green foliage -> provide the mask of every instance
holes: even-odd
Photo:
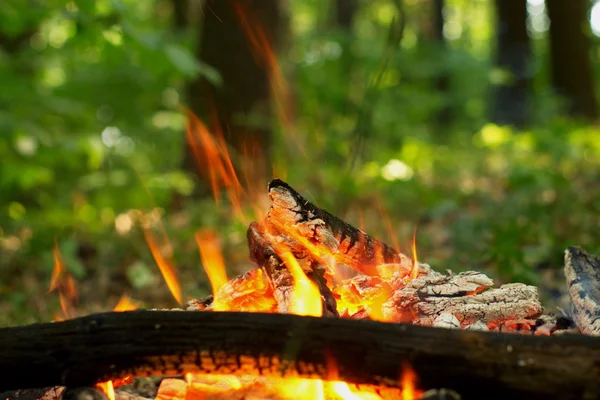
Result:
[[[330,24],[327,2],[292,0],[290,49],[282,53],[282,65],[291,72],[298,117],[293,132],[278,131],[271,151],[277,171],[285,171],[287,180],[322,206],[356,224],[365,221],[365,230],[393,243],[395,237],[405,253],[416,225],[420,259],[439,269],[482,269],[500,279],[540,283],[539,266],[561,267],[563,248],[576,243],[598,253],[600,149],[597,129],[554,116],[560,102],[549,94],[547,82],[537,80],[535,123],[525,132],[487,123],[490,88],[498,77],[490,62],[490,1],[448,0],[448,46],[422,41],[421,25],[428,18],[419,1],[404,1],[407,20],[402,41],[381,73],[389,26],[397,10],[393,1],[379,0],[362,4],[351,33]],[[29,2],[10,0],[0,6],[0,186],[0,325],[51,318],[57,308],[56,296],[46,294],[53,265],[52,248],[57,242],[66,266],[82,286],[82,309],[111,308],[124,290],[129,290],[153,307],[172,304],[138,224],[148,215],[160,214],[173,249],[185,295],[200,296],[208,292],[193,234],[201,227],[212,227],[220,234],[231,274],[248,267],[244,222],[236,218],[225,200],[218,205],[211,199],[188,198],[198,187],[190,171],[183,170],[184,120],[180,108],[186,82],[201,76],[216,85],[224,84],[217,71],[193,55],[194,32],[174,34],[170,2],[122,0],[74,1],[60,0]],[[357,164],[352,161],[358,136],[364,139]],[[450,122],[436,120],[441,110],[451,110]],[[303,144],[307,153],[290,145],[290,135]],[[436,82],[449,76],[448,90],[441,91]],[[543,58],[545,49],[537,40],[537,59]]]

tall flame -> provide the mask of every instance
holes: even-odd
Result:
[[[227,143],[223,135],[221,128],[217,125],[214,129],[214,135],[209,128],[191,111],[186,108],[187,120],[186,132],[188,144],[191,149],[198,168],[208,174],[208,178],[210,183],[215,201],[218,203],[221,197],[221,190],[225,188],[234,212],[239,218],[245,221],[244,215],[241,204],[241,198],[244,193],[231,159]],[[218,120],[215,116],[214,120]]]
[[[413,263],[410,275],[411,280],[413,280],[417,278],[419,273],[419,264],[417,255],[416,240],[416,233],[417,229],[415,225],[415,227],[413,237],[413,239],[411,243],[411,249],[413,257]]]
[[[417,377],[413,369],[407,364],[405,364],[403,370],[401,379],[402,393],[402,400],[413,400],[418,398],[421,393],[416,389],[416,385]]]
[[[62,315],[57,315],[54,319],[59,320],[70,319],[76,317],[76,304],[78,300],[78,295],[75,284],[75,280],[69,271],[65,267],[60,250],[57,243],[55,243],[53,250],[54,265],[49,292],[56,291],[58,292]]]
[[[145,237],[154,259],[157,264],[164,279],[174,299],[180,304],[182,303],[182,298],[181,291],[172,260],[173,251],[168,238],[164,234],[161,240],[152,233],[149,227],[144,226],[143,230]]]
[[[283,247],[275,250],[281,258],[292,275],[294,281],[293,288],[293,308],[290,312],[297,315],[318,316],[322,316],[323,312],[321,296],[318,288],[315,283],[310,280],[304,272],[298,262],[289,249]]]
[[[233,6],[241,26],[245,33],[254,57],[257,61],[267,72],[271,89],[277,108],[279,118],[285,127],[285,131],[292,132],[292,117],[291,94],[281,69],[278,62],[272,39],[259,21],[249,8],[244,5],[242,1],[233,1]],[[304,149],[297,140],[297,136],[292,134],[291,138],[297,141],[299,150],[305,155]]]
[[[194,235],[199,249],[203,267],[207,274],[212,287],[213,294],[213,298],[216,298],[217,291],[228,282],[224,261],[216,235],[211,230],[201,230]]]

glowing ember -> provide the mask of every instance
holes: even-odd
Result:
[[[228,282],[220,288],[214,296],[212,306],[212,311],[233,311],[256,312],[275,312],[277,304],[274,298],[272,288],[264,272],[260,269],[251,271]]]
[[[217,294],[217,293],[221,287],[225,285],[228,281],[226,273],[224,260],[219,245],[217,236],[211,230],[203,230],[196,233],[195,238],[199,249],[203,267],[207,274],[211,284],[214,298]]]

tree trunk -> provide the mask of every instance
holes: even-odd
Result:
[[[431,0],[425,4],[428,7],[419,13],[419,40],[422,41],[428,51],[427,57],[439,59],[436,75],[433,81],[434,89],[438,93],[440,101],[440,106],[435,116],[435,122],[438,124],[440,140],[447,134],[448,124],[451,122],[452,112],[449,96],[450,76],[445,64],[445,60],[448,53],[448,48],[444,33],[444,21],[443,12],[445,5],[445,0]]]
[[[530,399],[595,399],[600,391],[600,350],[598,338],[576,335],[546,337],[457,330],[344,319],[304,317],[286,314],[173,311],[135,311],[98,314],[62,322],[0,329],[0,390],[61,385],[71,387],[92,385],[97,382],[127,376],[169,375],[191,372],[213,372],[251,375],[316,377],[344,380],[350,383],[379,384],[399,387],[404,369],[409,366],[416,372],[418,389],[452,388],[465,399],[525,398]],[[336,368],[328,368],[334,361]]]
[[[498,124],[522,127],[528,122],[530,113],[528,101],[531,84],[531,77],[529,66],[531,55],[531,47],[527,29],[527,12],[525,0],[496,0],[497,41],[496,58],[496,67],[507,73],[495,88],[493,107],[491,114],[492,121]]]
[[[547,11],[551,21],[550,30],[550,55],[552,84],[557,93],[565,97],[569,104],[567,110],[570,115],[581,117],[592,120],[598,118],[597,102],[594,89],[594,83],[589,53],[589,41],[584,28],[589,23],[586,16],[588,2],[584,0],[546,0]]]
[[[354,20],[358,7],[358,0],[335,0],[335,25],[340,33],[340,42],[342,49],[342,53],[339,60],[340,74],[340,80],[342,87],[341,95],[343,96],[340,101],[343,112],[349,112],[351,104],[349,96],[351,87],[351,80],[354,63],[354,58],[352,50],[352,44],[354,40],[353,29]]]
[[[282,7],[280,0],[208,0],[203,8],[202,17],[202,27],[197,51],[199,59],[219,71],[223,84],[218,88],[202,77],[188,85],[188,100],[192,110],[197,115],[210,115],[222,129],[226,140],[236,151],[247,156],[264,167],[257,174],[265,174],[269,165],[268,154],[271,134],[270,121],[271,115],[270,104],[271,100],[270,67],[265,57],[271,56],[255,50],[252,39],[241,21],[242,17],[247,18],[250,25],[263,31],[268,42],[272,45],[280,33],[282,22]],[[188,146],[184,163],[186,169],[199,172],[202,178],[203,166],[196,166],[193,155]]]

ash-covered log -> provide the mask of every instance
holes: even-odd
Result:
[[[578,247],[569,247],[565,252],[565,274],[567,282],[568,290],[571,301],[571,310],[575,324],[583,334],[600,336],[600,260],[595,256],[591,255],[584,250]]]
[[[319,377],[361,384],[383,384],[399,386],[403,368],[408,364],[417,376],[417,387],[424,390],[443,387],[455,390],[465,399],[497,398],[560,399],[596,398],[600,390],[600,338],[581,335],[563,335],[555,337],[541,337],[446,329],[333,318],[319,318],[282,314],[207,312],[134,311],[98,314],[67,321],[0,329],[0,386],[2,390],[60,385],[72,387],[92,385],[96,382],[126,376],[183,374],[189,372],[253,375]],[[332,359],[336,364],[336,376],[331,371]]]

